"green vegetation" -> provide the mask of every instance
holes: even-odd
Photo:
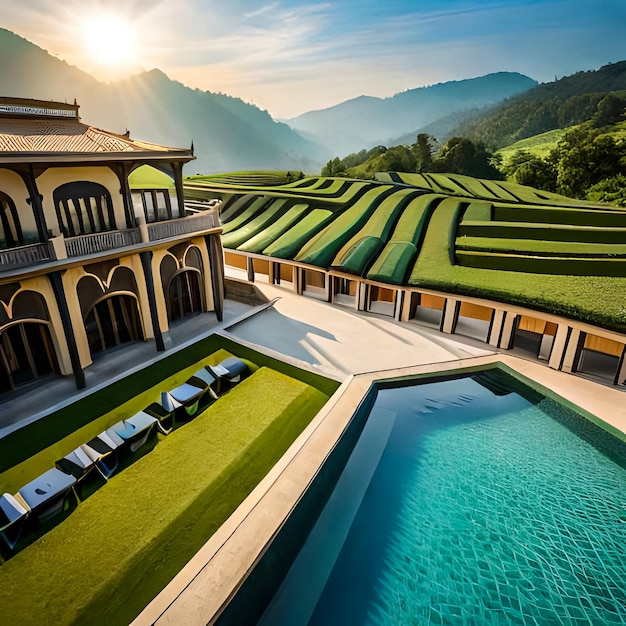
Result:
[[[143,165],[132,172],[129,176],[129,182],[131,189],[165,189],[174,188],[174,182],[172,177],[148,165]]]
[[[127,624],[181,568],[231,513],[275,463],[326,401],[326,395],[307,385],[263,366],[194,420],[165,438],[147,455],[115,477],[84,502],[61,524],[0,567],[0,622],[7,624],[46,622],[60,624],[96,622],[110,624]]]
[[[575,319],[591,321],[596,324],[623,331],[626,330],[626,308],[623,303],[623,293],[626,286],[626,281],[623,277],[554,275],[479,269],[450,264],[448,234],[452,229],[459,202],[455,197],[443,201],[432,216],[419,256],[408,281],[410,285],[466,295],[489,298],[499,301],[522,305],[532,309],[554,313]]]

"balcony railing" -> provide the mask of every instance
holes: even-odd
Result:
[[[216,210],[201,211],[186,217],[160,222],[147,224],[150,241],[154,241],[212,229],[220,226],[218,214]]]
[[[145,229],[143,242],[141,228],[134,228],[68,237],[58,236],[45,243],[36,243],[9,249],[0,250],[0,268],[21,267],[48,261],[61,260],[66,257],[75,257],[88,256],[108,251],[145,243]],[[214,209],[200,211],[182,218],[147,224],[148,241],[155,241],[183,236],[220,227],[218,211]]]
[[[73,237],[65,239],[65,243],[68,257],[86,256],[114,249],[135,245],[141,242],[140,234],[138,229],[128,229],[126,230],[121,230],[90,234]]]
[[[33,264],[45,261],[51,260],[53,256],[50,251],[50,247],[48,243],[37,243],[9,249],[0,250],[0,266],[13,266],[13,267]]]

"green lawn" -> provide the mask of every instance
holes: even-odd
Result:
[[[443,201],[434,212],[418,257],[408,281],[409,285],[508,302],[584,321],[591,321],[595,324],[623,332],[626,328],[626,306],[623,301],[626,290],[626,278],[602,276],[580,276],[537,274],[479,269],[450,264],[448,235],[451,231],[459,201],[453,197]]]
[[[159,592],[222,523],[275,463],[327,400],[327,396],[311,386],[268,368],[263,366],[202,414],[158,443],[154,450],[116,476],[73,511],[66,520],[0,567],[0,624],[71,624],[75,623],[126,624]]]
[[[133,171],[129,176],[129,182],[131,189],[153,189],[174,188],[174,182],[173,178],[162,172],[148,165],[144,165]]]

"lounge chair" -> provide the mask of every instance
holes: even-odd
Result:
[[[110,429],[122,439],[128,443],[131,453],[136,451],[145,444],[153,430],[153,427],[158,423],[158,419],[141,410],[140,412],[127,419],[117,423]]]
[[[118,449],[124,445],[125,441],[112,430],[109,429],[99,434],[98,436],[81,446],[83,450],[95,463],[96,467],[103,477],[108,480],[115,472],[119,464]]]
[[[166,435],[170,433],[175,425],[177,412],[182,408],[182,404],[173,398],[169,392],[163,391],[160,395],[160,400],[151,404],[143,410],[158,420],[156,426],[161,433]]]
[[[175,400],[184,407],[184,411],[188,416],[193,417],[198,412],[199,401],[205,390],[205,389],[185,382],[169,392],[173,399]],[[182,412],[180,415],[185,416]]]
[[[21,537],[25,521],[30,512],[30,508],[19,494],[13,495],[4,492],[0,498],[0,535],[8,548],[9,554],[12,553]]]
[[[70,495],[76,497],[73,488],[77,482],[75,477],[62,471],[57,468],[53,468],[33,480],[19,490],[19,494],[30,509],[33,515],[37,516],[37,521],[44,521],[65,510],[70,503]]]
[[[97,465],[99,458],[99,454],[90,454],[84,445],[77,448],[61,459],[54,463],[62,471],[75,477],[77,481],[74,488],[81,499],[85,497],[85,488],[93,490],[102,484],[102,479],[106,480],[106,477]],[[94,475],[98,479],[94,482]],[[96,486],[96,482],[101,483]]]
[[[219,380],[220,384],[219,391],[223,390],[238,383],[249,374],[249,369],[244,361],[236,357],[229,357],[218,364],[214,366],[207,366],[210,372]]]

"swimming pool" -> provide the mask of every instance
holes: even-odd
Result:
[[[626,446],[587,420],[496,370],[451,380],[378,387],[368,398],[332,457],[261,562],[222,616],[222,623],[255,621],[266,604],[260,624],[624,624],[626,615]],[[281,572],[301,544],[283,580]]]

